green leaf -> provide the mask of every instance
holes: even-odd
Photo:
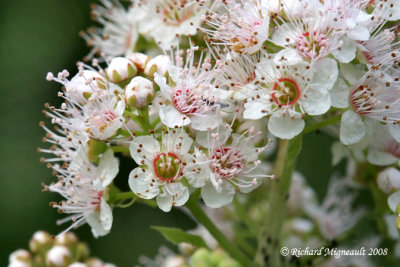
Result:
[[[197,247],[203,247],[208,248],[205,242],[202,237],[195,235],[190,234],[185,232],[178,228],[164,227],[156,226],[152,226],[151,228],[160,232],[167,240],[176,245],[183,242],[189,243]]]

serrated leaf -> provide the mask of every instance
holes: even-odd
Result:
[[[176,245],[183,242],[189,243],[197,247],[203,247],[208,248],[205,242],[202,237],[184,232],[184,231],[178,228],[164,227],[156,226],[152,226],[151,228],[160,232],[167,240]]]

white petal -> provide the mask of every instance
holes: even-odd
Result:
[[[196,163],[193,163],[193,161],[187,161],[187,164],[183,170],[185,178],[187,179],[190,185],[196,188],[199,188],[205,185],[205,184],[209,179],[211,172],[208,162],[199,164],[198,162],[205,161],[206,157],[202,152],[198,151],[197,153],[196,151]]]
[[[282,139],[291,139],[301,133],[302,130],[304,129],[305,123],[303,119],[292,119],[288,116],[282,117],[276,117],[274,116],[269,119],[268,126],[268,130],[275,136]]]
[[[349,88],[345,82],[340,78],[339,78],[333,87],[329,92],[330,93],[331,103],[333,107],[340,108],[347,108],[349,104]]]
[[[267,115],[268,114],[261,112],[264,110],[268,110],[268,106],[264,103],[253,101],[248,101],[248,102],[244,104],[245,109],[243,113],[244,120],[245,119],[249,119],[256,120],[261,118]]]
[[[334,166],[336,165],[343,159],[347,156],[349,155],[349,150],[340,142],[336,142],[331,146],[332,158],[332,165]]]
[[[170,128],[181,127],[187,125],[191,122],[190,118],[186,115],[181,113],[171,105],[163,105],[160,107],[160,111],[159,113],[161,121],[163,124]]]
[[[129,148],[131,156],[135,161],[138,165],[141,165],[142,160],[144,160],[143,156],[146,155],[153,154],[156,152],[160,151],[160,145],[158,141],[154,138],[151,136],[137,136],[139,137],[134,137],[130,144]],[[143,152],[139,153],[138,150]]]
[[[365,41],[369,39],[370,38],[370,34],[367,28],[362,26],[358,26],[347,34],[348,37],[354,40],[361,41]]]
[[[118,173],[119,171],[119,166],[118,159],[114,157],[112,149],[108,149],[101,157],[99,162],[98,169],[99,176],[98,178],[102,180],[102,184],[103,188],[105,188],[111,183]]]
[[[400,201],[400,191],[399,191],[395,193],[393,193],[393,194],[389,196],[388,200],[388,204],[390,208],[393,212],[396,212],[396,209]]]
[[[348,110],[342,115],[340,127],[340,139],[343,144],[348,145],[354,144],[360,141],[365,135],[367,131],[367,128],[360,115],[350,110]]]
[[[330,97],[328,91],[315,88],[308,88],[310,89],[306,91],[307,97],[302,100],[302,105],[304,108],[307,114],[312,115],[320,115],[325,113],[329,110],[331,106],[331,102]]]
[[[335,60],[328,58],[323,58],[325,59],[318,60],[312,67],[312,74],[311,81],[310,85],[314,88],[318,88],[320,90],[327,90],[331,89],[336,82],[337,80],[338,74],[338,70],[337,63]]]
[[[160,191],[159,187],[158,178],[157,178],[148,170],[143,170],[142,168],[138,167],[137,167],[130,173],[128,182],[130,187],[133,192],[141,198],[147,199],[151,199],[158,195]]]
[[[235,190],[232,185],[228,182],[224,181],[222,185],[222,189],[220,193],[216,190],[212,184],[213,183],[207,183],[201,190],[201,194],[204,201],[207,206],[213,208],[219,208],[223,206],[232,202],[235,192]]]
[[[283,63],[281,62],[284,62],[289,65],[295,65],[304,62],[303,58],[301,56],[297,51],[298,50],[290,48],[286,48],[278,52],[274,57],[274,63],[278,65]]]
[[[110,232],[109,231],[104,229],[101,223],[99,212],[95,211],[93,211],[85,216],[85,218],[87,222],[91,227],[93,235],[97,238],[97,237],[106,235]]]
[[[104,230],[109,231],[111,228],[113,220],[113,217],[111,208],[104,199],[105,198],[101,198],[100,211],[100,218],[101,224]]]
[[[400,143],[400,125],[398,124],[390,124],[386,127],[388,127],[390,135],[398,142]]]
[[[382,166],[390,165],[396,162],[397,160],[398,159],[394,156],[388,153],[381,151],[379,151],[374,149],[370,149],[368,152],[367,160],[371,163],[375,165]]]
[[[202,132],[198,132],[196,138],[196,142],[201,146],[210,149],[212,148],[213,140],[211,136],[212,133],[218,133],[218,140],[214,140],[214,145],[216,146],[220,146],[224,144],[229,136],[231,135],[231,129],[222,125],[217,128],[218,129],[213,129],[212,131]]]
[[[289,40],[291,41],[287,42],[288,37],[292,34],[288,31],[287,27],[282,27],[281,25],[275,32],[272,37],[272,42],[277,45],[280,46],[286,46],[294,41],[295,40]]]
[[[339,62],[344,63],[348,63],[352,61],[356,56],[357,48],[357,44],[353,41],[347,38],[343,38],[345,39],[342,39],[343,44],[340,49],[337,49],[333,51],[332,50],[332,54]]]
[[[184,205],[187,201],[189,197],[189,192],[187,187],[178,182],[176,183],[166,184],[163,189],[163,193],[158,195],[156,199],[159,208],[165,212],[169,212],[171,210],[172,206],[180,206]]]
[[[193,142],[193,139],[188,136],[188,135],[183,129],[179,128],[179,129],[170,130],[168,133],[163,136],[162,141],[162,145],[165,150],[172,152],[179,152],[180,155],[184,155],[189,152]],[[175,151],[178,149],[179,147],[179,151]]]
[[[365,72],[356,67],[355,65],[351,64],[340,64],[341,73],[346,80],[351,84],[355,84],[359,82],[364,75]]]
[[[155,73],[154,76],[154,80],[160,88],[160,90],[162,94],[165,99],[171,100],[172,93],[172,89],[171,88],[166,82],[166,78],[157,73]]]
[[[387,194],[388,194],[394,190],[400,190],[400,171],[395,168],[391,167],[386,169],[378,174],[377,183],[380,189],[383,191]]]
[[[211,112],[207,114],[201,114],[197,116],[191,116],[191,124],[190,124],[193,129],[200,131],[204,131],[211,130],[219,126],[221,122],[221,117],[219,116],[215,112]]]

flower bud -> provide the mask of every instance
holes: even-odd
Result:
[[[130,57],[129,55],[129,60],[133,62],[135,64],[138,73],[143,72],[145,68],[147,63],[149,62],[150,58],[150,57],[142,53],[133,53]]]
[[[388,194],[395,190],[400,190],[400,171],[395,168],[388,168],[378,174],[377,183],[379,188],[387,194]]]
[[[94,71],[88,70],[84,70],[79,73],[72,78],[65,86],[67,95],[72,98],[80,104],[84,104],[87,100],[92,94],[94,92],[100,89],[105,89],[106,85],[105,79],[98,73]]]
[[[59,267],[67,266],[69,261],[71,257],[71,253],[70,252],[66,247],[57,245],[50,249],[47,253],[46,257],[46,261],[47,265]]]
[[[56,237],[55,242],[56,245],[65,246],[69,246],[77,243],[78,242],[78,238],[77,237],[74,233],[70,232],[67,232],[61,235]]]
[[[67,267],[88,267],[88,265],[80,262],[76,262],[71,264]]]
[[[9,257],[9,267],[30,267],[32,266],[32,262],[31,261],[32,257],[30,253],[28,251],[21,249],[14,251]]]
[[[120,57],[115,57],[110,63],[106,71],[108,77],[111,82],[118,83],[126,81],[130,79],[136,75],[137,71],[136,67],[133,62],[132,62],[126,58]]]
[[[168,66],[171,65],[171,62],[168,56],[163,55],[159,55],[151,60],[146,64],[145,70],[145,74],[151,77],[155,75],[153,74],[157,72],[157,73],[163,76],[167,73],[168,69]]]
[[[50,234],[44,231],[38,231],[35,233],[34,234],[29,243],[30,250],[35,253],[41,253],[39,252],[48,249],[53,244],[53,240]]]
[[[130,81],[130,82],[125,88],[125,98],[128,105],[132,107],[141,108],[147,107],[151,101],[154,95],[154,88],[153,83],[149,80],[145,78],[139,76],[134,78]]]

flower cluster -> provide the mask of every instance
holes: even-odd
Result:
[[[103,263],[99,258],[90,257],[88,246],[84,243],[79,241],[75,234],[71,233],[71,232],[60,235],[55,238],[45,231],[39,231],[34,234],[29,242],[29,250],[21,249],[14,251],[9,257],[9,267],[32,267],[37,266],[72,267],[115,267],[115,264]]]
[[[132,0],[129,8],[117,1],[104,0],[92,10],[94,17],[103,27],[88,30],[83,36],[93,49],[86,59],[92,59],[90,63],[78,62],[78,73],[70,79],[66,69],[56,75],[49,73],[46,78],[64,85],[58,95],[64,100],[59,108],[46,104],[45,115],[51,119],[54,129],[41,125],[47,133],[44,139],[51,147],[38,149],[50,156],[41,159],[52,169],[57,181],[43,188],[61,195],[66,199],[50,205],[70,215],[58,222],[73,221],[68,230],[88,222],[95,237],[109,233],[112,225],[112,208],[126,205],[126,200],[150,201],[166,212],[190,202],[190,197],[200,195],[206,206],[218,209],[232,202],[237,193],[250,193],[264,182],[275,177],[265,159],[272,142],[269,136],[281,139],[275,169],[278,179],[269,183],[270,188],[281,187],[271,195],[273,206],[288,193],[294,159],[301,149],[293,149],[303,135],[322,128],[339,141],[332,146],[334,164],[345,157],[350,164],[358,165],[358,170],[347,173],[349,177],[363,177],[365,185],[370,176],[379,174],[378,184],[389,197],[389,207],[399,215],[400,105],[400,50],[399,27],[395,23],[400,17],[400,4],[394,1],[382,0],[369,1],[365,0],[242,0],[190,1]],[[318,205],[313,192],[302,179],[294,178],[289,201],[289,212],[300,210],[319,227],[321,236],[331,241],[352,228],[365,212],[352,210],[354,195],[348,181],[334,179],[329,185],[325,200]],[[123,156],[132,158],[132,169],[128,177],[122,177],[130,187],[131,192],[120,192],[113,182],[119,171],[119,159]],[[310,222],[297,217],[298,226],[308,228]],[[259,247],[259,254],[271,249]]]

